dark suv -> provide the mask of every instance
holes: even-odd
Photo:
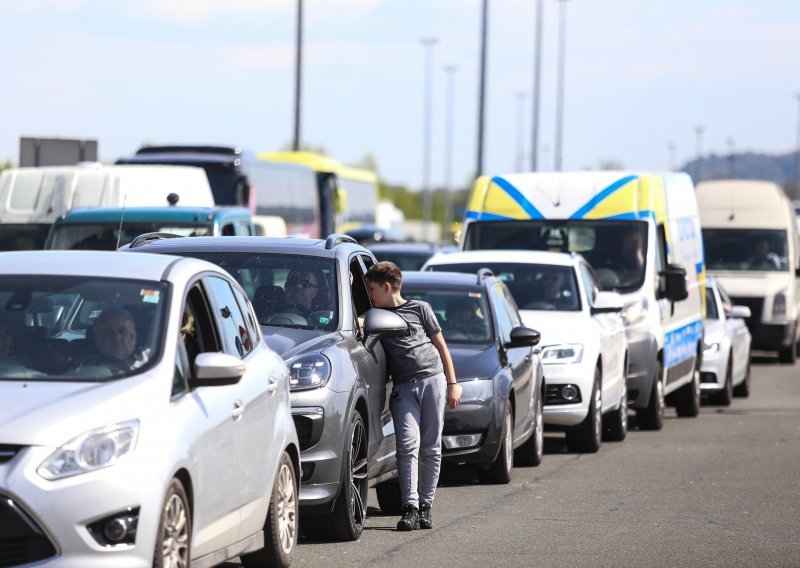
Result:
[[[371,309],[363,274],[376,260],[370,252],[346,235],[332,235],[325,240],[290,238],[242,237],[212,238],[208,237],[170,238],[142,235],[125,248],[131,251],[189,256],[210,261],[228,270],[244,288],[254,306],[266,343],[283,357],[290,371],[292,410],[301,448],[302,477],[300,490],[301,528],[310,537],[353,541],[361,535],[366,517],[368,486],[388,482],[376,487],[381,508],[395,514],[401,505],[396,483],[395,440],[388,404],[386,358],[378,339],[406,326],[400,317],[380,309],[381,318],[366,318],[380,323],[371,329],[368,342],[362,317]]]

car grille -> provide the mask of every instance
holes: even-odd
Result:
[[[295,415],[293,417],[301,450],[310,447],[312,434],[312,421],[308,416]]]
[[[561,399],[560,395],[561,385],[546,385],[545,392],[545,404],[551,404]]]
[[[21,565],[40,561],[56,555],[56,549],[38,525],[10,498],[4,495],[0,494],[0,546],[0,567]]]
[[[747,306],[751,312],[751,317],[746,319],[745,321],[748,328],[752,329],[753,324],[759,324],[762,320],[762,316],[764,300],[763,298],[751,297],[731,297],[731,298],[735,305]]]
[[[16,456],[23,447],[23,446],[16,445],[0,444],[0,464],[9,462]]]

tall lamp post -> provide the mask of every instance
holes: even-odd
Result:
[[[479,105],[478,114],[477,151],[475,176],[478,177],[483,173],[485,110],[485,97],[487,45],[488,7],[488,0],[482,0],[481,36],[480,57],[479,93],[478,100]]]
[[[425,49],[425,56],[426,62],[425,69],[424,92],[423,141],[423,177],[422,181],[423,203],[423,240],[430,240],[429,227],[431,220],[430,160],[432,131],[431,122],[431,110],[433,82],[433,47],[438,43],[438,39],[433,37],[419,39]]]
[[[565,64],[566,28],[566,2],[569,0],[559,0],[559,36],[557,98],[556,131],[556,135],[554,153],[554,168],[557,172],[562,170],[563,154],[563,127],[564,105],[564,86]]]
[[[730,179],[736,179],[735,170],[735,143],[734,138],[728,136],[727,141],[729,152],[728,161],[729,159],[729,173]]]
[[[517,107],[516,124],[517,128],[515,157],[514,166],[516,172],[523,172],[525,169],[525,155],[523,147],[524,129],[525,124],[524,117],[524,108],[525,100],[528,95],[526,91],[518,91],[514,93],[517,100]]]
[[[445,165],[444,210],[444,231],[447,236],[452,220],[452,172],[453,150],[453,136],[454,122],[453,118],[454,110],[455,86],[455,74],[459,69],[458,65],[450,64],[443,67],[447,79],[446,86],[446,112],[445,135]]]
[[[301,101],[302,57],[302,34],[303,26],[302,22],[303,8],[303,0],[297,0],[297,22],[296,45],[295,85],[295,98],[294,129],[293,134],[292,149],[297,152],[300,148]]]
[[[539,131],[540,87],[541,87],[541,64],[542,40],[543,0],[536,0],[536,6],[535,38],[534,53],[534,79],[532,93],[532,131],[531,154],[531,171],[538,171],[539,167],[538,157]]]
[[[703,157],[702,140],[704,129],[703,125],[697,125],[695,129],[697,147],[696,176],[695,183],[699,183],[702,179],[702,161]]]

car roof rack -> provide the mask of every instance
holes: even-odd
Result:
[[[492,270],[488,268],[482,268],[477,271],[477,283],[481,285],[486,278],[494,277]]]
[[[132,240],[128,248],[135,248],[159,240],[174,238],[182,238],[183,235],[161,232],[152,232],[139,235]]]
[[[352,237],[348,235],[339,233],[333,233],[326,238],[325,245],[325,249],[329,250],[341,243],[347,243],[358,244],[358,242]]]

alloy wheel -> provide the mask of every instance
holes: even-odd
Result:
[[[360,420],[356,422],[353,432],[351,443],[351,458],[350,479],[349,481],[351,486],[350,507],[356,526],[362,526],[366,518],[365,496],[368,489],[368,471],[367,454],[366,431],[363,422]]]
[[[168,568],[186,568],[189,564],[188,544],[189,540],[188,527],[188,516],[186,505],[180,495],[173,493],[169,497],[164,510],[164,529],[162,535],[162,545],[163,567]]]
[[[297,521],[297,500],[294,476],[289,465],[283,463],[281,466],[277,481],[278,499],[276,504],[278,524],[279,542],[282,549],[285,554],[290,554],[296,541]]]

